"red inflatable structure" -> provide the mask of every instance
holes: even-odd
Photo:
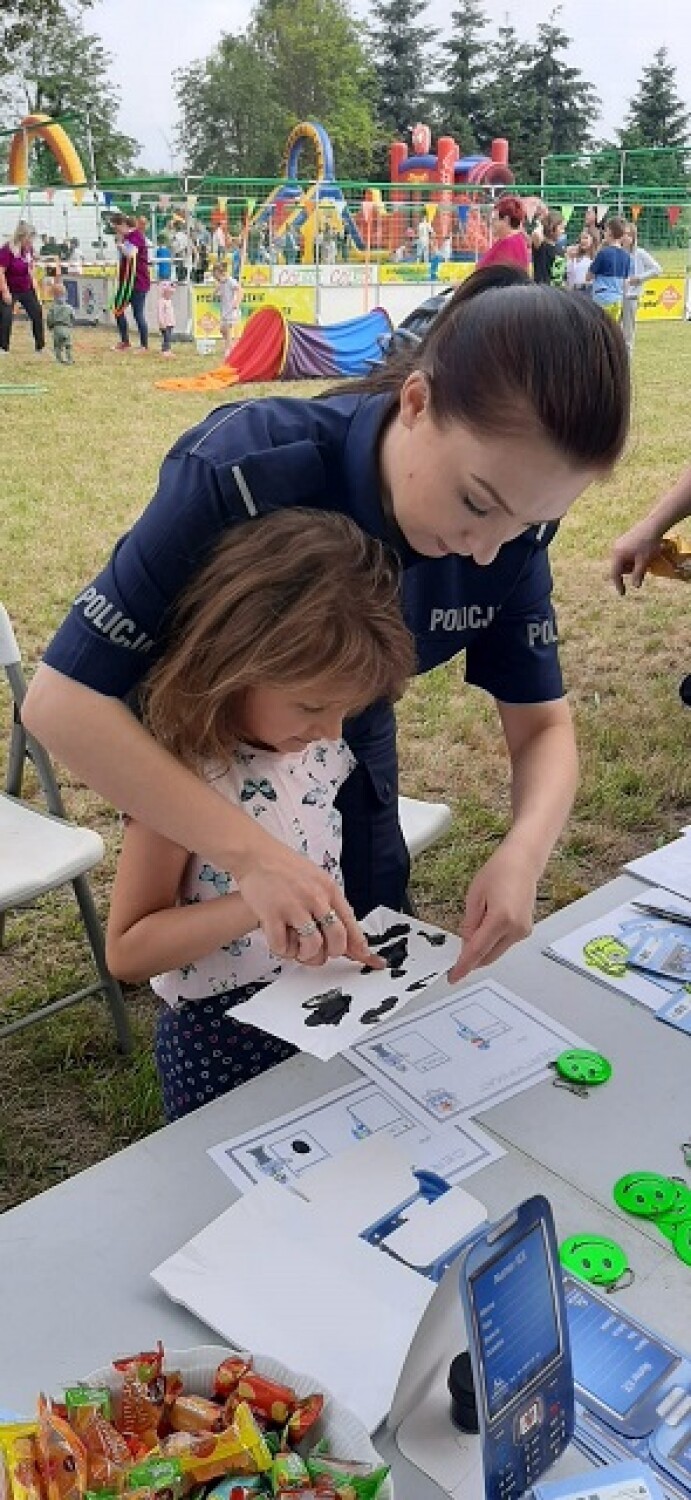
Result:
[[[394,221],[396,217],[396,204],[400,204],[398,218],[403,218],[405,204],[409,215],[411,203],[419,203],[421,212],[426,204],[436,204],[435,229],[438,239],[454,233],[462,247],[475,252],[486,248],[487,226],[472,206],[475,199],[472,188],[511,185],[515,179],[509,164],[509,144],[505,138],[492,140],[490,156],[476,154],[463,156],[457,143],[450,135],[438,139],[436,154],[431,151],[431,131],[428,125],[417,123],[412,130],[412,155],[404,141],[394,141],[390,148],[390,181],[401,186],[390,191]],[[416,185],[439,184],[439,192],[421,194]],[[393,238],[399,238],[394,230]]]

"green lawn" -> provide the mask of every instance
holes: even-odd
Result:
[[[691,331],[686,324],[641,326],[635,351],[635,418],[630,448],[615,477],[580,500],[552,548],[563,659],[582,752],[582,786],[571,823],[541,885],[538,908],[543,915],[611,877],[626,859],[672,834],[691,815],[688,720],[678,702],[678,681],[691,667],[687,598],[683,586],[655,580],[622,602],[605,580],[610,539],[646,509],[691,457]],[[155,377],[167,370],[156,355],[117,357],[102,334],[77,331],[74,368],[31,357],[26,329],[17,327],[11,358],[2,362],[2,380],[45,385],[45,395],[6,397],[3,412],[4,483],[0,500],[2,555],[0,594],[10,611],[30,670],[75,593],[103,562],[115,537],[133,521],[152,490],[161,458],[180,432],[200,419],[219,398],[163,393],[154,388]],[[155,1128],[163,1120],[151,1052],[153,1006],[144,988],[128,992],[139,1043],[133,1061],[118,1059],[110,1026],[96,1003],[88,1003],[2,1044],[0,1055],[0,1208],[30,1195]],[[415,866],[415,893],[422,912],[456,927],[468,879],[502,834],[508,811],[505,759],[491,702],[464,685],[461,663],[449,665],[413,685],[400,709],[402,785],[411,794],[446,799],[454,806],[454,832]],[[0,998],[5,1014],[15,1014],[86,979],[87,961],[72,903],[60,893],[7,921],[7,945],[0,958]],[[119,833],[117,815],[66,774],[61,775],[70,812],[102,830],[109,854],[94,883],[104,915]],[[175,355],[175,374],[212,366],[189,350]],[[3,695],[4,723],[9,721],[9,696]]]

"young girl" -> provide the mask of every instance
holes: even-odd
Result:
[[[159,330],[161,334],[161,353],[163,357],[172,357],[172,337],[176,322],[174,306],[172,281],[163,280],[158,282],[158,301],[157,306]]]
[[[595,243],[589,229],[583,229],[580,234],[578,242],[567,249],[566,274],[566,283],[569,290],[573,290],[589,292],[589,286],[587,282],[587,276],[596,251]]]
[[[213,785],[216,792],[340,883],[340,815],[333,803],[355,762],[341,735],[343,719],[378,698],[398,698],[414,666],[412,639],[403,622],[398,599],[399,570],[380,542],[368,537],[343,516],[295,509],[256,520],[230,532],[182,599],[163,656],[144,683],[144,718],[152,734],[181,762]],[[108,964],[116,975],[130,981],[152,978],[152,987],[163,1001],[157,1029],[157,1061],[168,1119],[178,1118],[293,1054],[290,1046],[230,1020],[225,1013],[280,972],[253,911],[232,876],[180,845],[131,820],[127,826],[115,881],[107,937]],[[327,928],[336,919],[330,908],[308,926]]]
[[[213,275],[217,285],[217,290],[220,307],[220,326],[226,352],[230,351],[234,342],[239,322],[239,298],[240,284],[235,278],[230,276],[225,262],[219,262],[214,265]]]
[[[629,277],[625,283],[622,310],[622,332],[629,355],[632,353],[635,339],[636,319],[643,284],[650,278],[662,275],[662,266],[651,254],[638,244],[637,225],[633,222],[627,222],[625,226],[622,241],[622,247],[631,257],[631,269]]]

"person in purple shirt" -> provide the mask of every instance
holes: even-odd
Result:
[[[45,335],[43,315],[33,275],[33,245],[34,231],[26,221],[19,221],[14,234],[0,249],[0,354],[8,354],[10,345],[14,305],[17,301],[23,308],[31,323],[36,353],[41,355],[45,346]]]
[[[113,229],[117,240],[120,259],[133,264],[134,276],[129,294],[117,313],[116,319],[120,340],[116,348],[120,353],[131,349],[125,306],[129,302],[139,335],[141,350],[148,351],[148,328],[145,312],[145,304],[151,281],[146,238],[134,218],[117,213],[112,220]],[[123,283],[124,279],[121,273],[119,280]]]

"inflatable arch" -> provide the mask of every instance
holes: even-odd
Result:
[[[69,136],[61,126],[53,122],[50,116],[42,114],[30,114],[23,119],[13,137],[10,145],[8,171],[8,181],[12,186],[26,187],[29,181],[28,136],[40,136],[51,151],[66,183],[72,186],[85,186],[86,179],[82,162]]]

